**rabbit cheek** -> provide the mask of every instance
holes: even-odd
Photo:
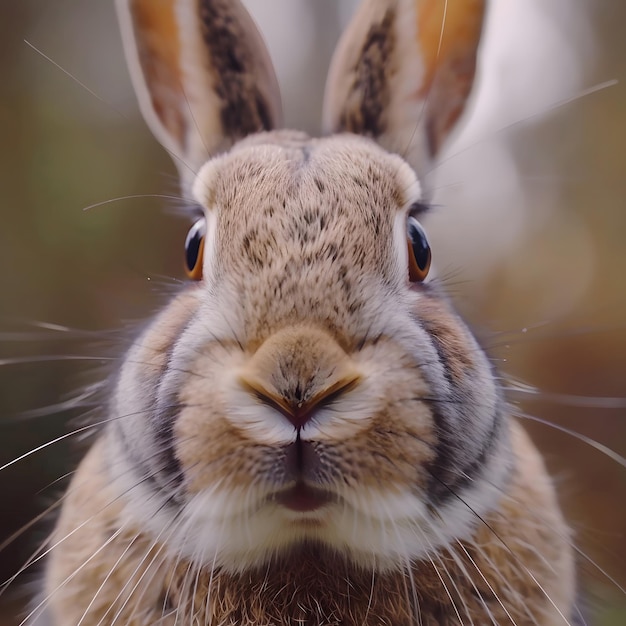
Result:
[[[422,468],[434,459],[434,440],[428,408],[422,406],[412,407],[408,410],[406,406],[391,408],[390,412],[384,411],[371,421],[369,428],[348,441],[334,447],[338,477],[345,483],[346,488],[341,492],[345,499],[358,507],[364,493],[373,492],[403,494],[412,494],[418,497],[426,491],[429,476]]]
[[[256,444],[248,439],[242,432],[235,429],[223,416],[218,407],[205,408],[190,407],[182,411],[175,425],[176,438],[178,442],[176,452],[185,473],[185,490],[187,494],[196,494],[218,490],[236,493],[242,490],[248,490],[263,471],[267,464],[267,448]]]
[[[119,444],[121,456],[131,456],[127,461],[139,470],[154,470],[161,462],[159,452],[168,452],[171,443],[162,440],[163,431],[156,422],[162,422],[166,412],[159,409],[158,389],[167,374],[168,362],[181,334],[199,307],[201,291],[194,287],[184,291],[172,302],[166,312],[156,318],[136,340],[126,356],[115,382],[115,389],[110,408],[110,421],[108,428],[110,439]],[[151,441],[158,449],[157,453],[146,451]]]
[[[491,370],[486,356],[457,316],[435,299],[426,295],[421,298],[418,314],[419,323],[426,331],[437,353],[441,372],[439,378],[433,374],[435,367],[427,372],[437,401],[432,403],[433,425],[437,436],[436,459],[426,467],[430,475],[428,493],[431,507],[440,511],[447,510],[450,517],[465,517],[469,508],[465,501],[472,500],[474,507],[484,512],[494,505],[512,470],[506,406],[502,393]]]

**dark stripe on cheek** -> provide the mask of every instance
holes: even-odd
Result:
[[[132,404],[142,406],[140,413],[131,413],[127,417],[147,421],[148,433],[144,445],[138,445],[131,431],[125,436],[124,420],[120,419],[126,414],[122,407],[124,395],[118,390],[123,377],[122,370],[128,363],[122,366],[115,377],[115,389],[110,411],[115,411],[116,419],[112,420],[114,433],[123,455],[141,478],[141,482],[154,491],[166,496],[168,502],[181,501],[183,473],[174,450],[174,424],[180,409],[177,395],[160,402],[159,389],[168,371],[179,339],[193,319],[198,307],[197,299],[186,296],[200,287],[191,287],[170,302],[169,308],[151,322],[139,335],[135,344],[153,346],[151,353],[140,352],[127,354],[125,359],[131,359],[131,388],[139,397]],[[162,327],[164,316],[170,323]]]
[[[450,389],[447,395],[429,401],[438,441],[435,447],[436,457],[426,468],[430,476],[428,488],[428,497],[432,507],[441,504],[454,497],[474,479],[481,471],[500,439],[501,428],[504,421],[502,401],[499,402],[491,418],[488,434],[479,446],[470,446],[464,429],[470,429],[475,426],[469,419],[464,419],[466,406],[473,405],[474,410],[481,399],[474,389],[468,389],[467,384],[472,372],[465,369],[462,380],[458,380],[452,373],[457,365],[450,362],[458,357],[448,351],[441,340],[428,327],[422,320],[436,351]]]
[[[166,494],[169,500],[176,500],[182,480],[182,471],[174,451],[174,423],[179,411],[178,399],[175,394],[172,398],[166,398],[164,403],[158,399],[159,385],[167,371],[167,364],[159,370],[158,376],[150,375],[140,382],[142,387],[150,390],[150,399],[144,412],[144,419],[149,420],[150,430],[149,440],[145,442],[145,448],[135,450],[124,437],[123,428],[118,429],[121,443],[123,447],[124,454],[143,477],[143,481],[151,485],[154,490]],[[164,363],[169,363],[174,346],[173,342],[169,347]]]
[[[429,500],[433,503],[441,503],[453,495],[446,487],[452,480],[454,475],[452,471],[456,464],[459,454],[459,438],[452,431],[452,426],[449,422],[447,407],[448,403],[454,403],[463,401],[452,392],[445,397],[439,397],[428,402],[430,406],[437,436],[437,443],[435,447],[436,454],[435,459],[425,467],[429,474],[428,494]],[[440,340],[428,329],[428,325],[421,321],[427,332],[432,344],[436,351],[444,372],[445,378],[451,389],[456,389],[451,375],[448,356]]]
[[[476,477],[480,475],[483,468],[488,461],[489,455],[493,452],[496,445],[500,440],[502,425],[504,421],[502,411],[499,409],[496,414],[488,434],[481,447],[473,458],[464,465],[460,465],[452,471],[453,477],[452,482],[447,484],[447,491],[450,496],[457,494],[469,485]]]
[[[167,489],[175,489],[177,494],[180,490],[183,480],[183,470],[175,453],[174,432],[174,424],[180,412],[181,407],[176,394],[172,394],[154,414],[153,419],[155,430],[155,439],[159,452],[156,458],[155,469],[163,487]]]
[[[461,448],[455,437],[451,435],[442,411],[437,407],[438,401],[430,403],[432,413],[435,424],[438,441],[435,447],[435,459],[426,466],[429,477],[427,492],[429,502],[433,504],[441,504],[453,496],[451,492],[451,483],[455,483],[457,461]]]
[[[179,490],[175,479],[168,474],[163,472],[161,464],[155,461],[154,452],[145,457],[145,450],[139,451],[130,446],[121,428],[116,428],[115,432],[117,443],[122,449],[122,454],[127,461],[141,477],[137,484],[141,484],[148,487],[150,490],[166,496],[168,505],[174,504],[178,499]],[[158,454],[157,459],[162,458]],[[145,447],[149,450],[149,445]],[[129,494],[132,495],[132,489]]]
[[[168,347],[164,361],[164,365],[159,374],[158,380],[153,381],[154,389],[154,407],[150,418],[154,433],[154,439],[158,452],[154,459],[149,462],[162,489],[169,493],[169,498],[182,502],[182,488],[184,473],[175,452],[175,435],[174,426],[182,408],[177,389],[168,393],[163,398],[159,392],[171,366],[175,349],[178,344],[177,339],[181,337],[193,321],[192,315],[193,311],[190,310],[190,316],[178,330]]]

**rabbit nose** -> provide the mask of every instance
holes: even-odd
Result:
[[[281,329],[264,341],[240,373],[239,382],[260,400],[276,409],[297,429],[302,429],[314,416],[321,407],[328,404],[357,385],[362,377],[355,364],[337,342],[327,331],[309,325],[298,325]]]
[[[257,398],[277,410],[298,430],[302,429],[321,407],[329,404],[338,397],[351,389],[358,384],[359,377],[355,375],[338,380],[322,389],[317,393],[311,396],[306,402],[301,400],[295,401],[290,401],[282,394],[266,389],[258,379],[251,380],[246,376],[241,376],[241,382],[252,391]]]

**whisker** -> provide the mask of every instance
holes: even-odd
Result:
[[[476,597],[478,598],[491,622],[494,626],[498,626],[492,611],[483,596],[478,589],[476,583],[463,562],[459,557],[454,550],[450,548],[446,552],[451,558],[456,566],[460,571],[469,583]],[[468,616],[471,621],[471,615],[465,599],[455,583],[453,583],[458,592]],[[441,534],[437,530],[436,526],[431,524],[429,529],[437,535]],[[450,574],[448,576],[452,582],[454,577]],[[423,533],[429,544],[432,546],[432,544]],[[437,560],[444,561],[440,555]],[[432,552],[436,551],[433,545]],[[441,543],[445,545],[440,539]],[[444,563],[445,570],[447,570]]]
[[[17,530],[6,538],[0,544],[0,552],[6,549],[14,541],[56,509],[61,505],[65,497],[65,495],[59,498],[52,504],[33,518],[23,525]],[[8,583],[2,583],[2,588]],[[2,594],[2,590],[0,590],[0,595]]]
[[[476,570],[480,577],[487,586],[513,625],[514,626],[518,626],[517,624],[491,584],[486,577],[476,562],[469,553],[469,552],[462,543],[462,542],[457,539],[456,542],[470,561]]]
[[[626,588],[622,585],[604,569],[593,559],[573,542],[570,537],[559,532],[558,536],[562,539],[567,541],[572,549],[610,582],[626,597]],[[482,477],[478,480],[486,481],[489,485],[498,490],[503,497],[517,504],[525,504],[517,498],[513,498],[507,490],[500,485],[492,481],[485,477]],[[537,519],[537,525],[539,529],[550,522],[548,519],[542,515],[541,511],[533,511],[533,517]],[[460,474],[470,481],[475,482],[477,478],[464,473]],[[539,555],[542,560],[544,560],[543,556]],[[576,607],[579,612],[581,611]]]
[[[399,153],[406,157],[411,147],[417,131],[420,126],[423,122],[423,118],[427,109],[432,90],[432,82],[431,82],[421,106],[421,109],[411,135],[403,151]],[[440,58],[448,11],[448,0],[444,0],[444,5],[435,59],[435,67],[437,67],[437,63]]]
[[[25,39],[24,38],[24,43],[59,70],[81,87],[97,100],[112,110],[125,120],[129,119],[118,109],[109,102],[105,100],[94,91],[64,68],[32,43]]]
[[[488,551],[475,542],[471,542],[471,547],[478,552],[480,559],[486,561],[492,572],[499,574],[499,568],[492,558],[489,556]],[[519,596],[519,592],[513,585],[504,575],[500,575],[500,579],[502,583],[506,588],[511,596]],[[530,609],[527,602],[522,601],[523,609],[525,613],[531,622],[535,622],[536,620]],[[521,542],[517,541],[515,542],[519,544]],[[555,569],[550,566],[550,569]]]
[[[450,601],[454,611],[460,624],[463,625],[464,621],[460,615],[458,609],[449,589],[444,580],[431,554],[433,554],[441,566],[448,579],[455,590],[463,605],[465,615],[469,618],[471,626],[475,626],[466,601],[457,584],[445,563],[445,561],[435,548],[425,532],[417,525],[415,525],[415,531],[420,531],[420,538],[430,545],[430,552],[428,555],[428,559],[441,583]],[[485,605],[486,610],[489,614],[489,608]],[[471,583],[471,578],[467,578]]]
[[[553,429],[564,433],[585,443],[603,454],[614,461],[619,465],[626,468],[626,458],[622,456],[607,446],[589,437],[562,425],[551,422],[548,420],[519,411],[515,411],[515,415],[522,419],[539,423]]]
[[[100,422],[81,427],[70,432],[64,434],[34,448],[14,459],[0,466],[0,472],[7,468],[32,455],[57,443],[77,435],[78,434],[95,430],[101,425],[110,420],[105,420]]]
[[[20,357],[0,359],[0,366],[9,366],[16,365],[54,362],[77,361],[116,361],[120,359],[111,357],[62,354],[64,355],[45,355],[24,357]]]
[[[86,212],[102,206],[127,200],[136,199],[155,198],[181,201],[185,200],[180,196],[164,194],[153,193],[149,194],[131,194],[101,201],[91,204],[81,209]]]
[[[89,408],[94,409],[100,406],[95,397],[91,402],[87,402],[101,391],[101,384],[94,387],[90,386],[87,390],[80,394],[67,400],[35,409],[31,409],[22,411],[15,416],[15,419],[24,420],[31,420],[58,414],[77,409],[84,409]]]
[[[104,623],[103,621],[106,617],[114,608],[129,586],[148,558],[151,552],[158,543],[164,533],[170,531],[166,538],[161,544],[157,551],[148,564],[145,569],[128,594],[125,600],[117,611],[111,623],[113,625],[122,613],[146,574],[150,569],[163,550],[165,550],[168,541],[178,527],[181,518],[177,515],[174,519],[170,527],[165,526],[149,544],[145,554],[128,577],[127,581],[119,591],[117,595],[111,602],[107,610],[101,618],[97,625],[100,626]]]
[[[528,567],[524,565],[489,522],[482,516],[465,500],[436,475],[431,472],[430,475],[450,493],[455,498],[471,511],[476,517],[493,535],[509,554],[524,570],[533,581],[537,587],[548,601],[553,607],[568,626],[573,626],[543,587],[536,577]]]
[[[598,409],[626,409],[626,397],[590,396],[544,391],[528,385],[515,381],[504,387],[509,394],[520,394],[533,400],[550,402],[556,404],[581,408]]]
[[[106,542],[89,557],[71,574],[67,577],[51,592],[41,601],[37,604],[18,626],[25,626],[32,618],[38,614],[40,609],[45,608],[45,606],[53,596],[57,592],[77,575],[95,558],[122,533],[123,528],[120,528],[108,538]]]
[[[441,159],[427,172],[427,176],[430,176],[446,163],[471,150],[477,146],[494,140],[501,135],[506,133],[535,119],[546,116],[549,113],[564,107],[579,100],[619,84],[618,79],[611,79],[596,84],[589,87],[572,96],[562,99],[543,109],[502,127],[494,131],[488,136],[475,141],[451,154],[446,159]]]
[[[97,421],[75,429],[71,431],[46,442],[11,460],[0,467],[0,472],[30,456],[57,443],[83,433],[94,431],[107,424],[120,420],[126,419],[132,416],[139,415],[147,411],[138,411],[129,413],[106,418],[106,419]]]
[[[131,541],[118,558],[109,571],[96,591],[88,605],[83,613],[76,626],[81,626],[98,597],[101,592],[119,564],[120,564],[133,546],[133,542]]]

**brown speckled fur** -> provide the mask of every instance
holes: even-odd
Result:
[[[86,610],[86,624],[95,624],[107,613],[110,621],[119,610],[119,623],[133,625],[177,623],[173,609],[179,610],[178,623],[212,623],[236,626],[338,625],[353,626],[386,624],[397,626],[416,624],[414,607],[418,606],[425,626],[459,624],[454,606],[465,623],[487,624],[489,611],[498,624],[510,623],[509,614],[518,626],[564,623],[553,606],[568,606],[573,598],[565,596],[562,577],[570,571],[569,534],[555,505],[555,496],[536,451],[520,427],[512,421],[515,457],[518,470],[500,509],[479,524],[473,542],[461,544],[427,562],[413,564],[412,573],[378,574],[353,568],[340,557],[313,546],[295,550],[292,555],[259,570],[240,575],[194,569],[188,562],[175,560],[161,544],[155,544],[137,528],[128,528],[114,541],[106,543],[122,525],[122,508],[108,488],[106,471],[103,467],[103,441],[94,447],[75,477],[54,540],[74,532],[64,544],[64,558],[54,560],[49,580],[59,582],[83,569],[51,597],[51,609],[59,624],[76,624]],[[538,532],[542,534],[540,550],[535,548]],[[190,621],[191,609],[197,621]],[[415,583],[416,597],[410,590]],[[106,588],[99,590],[106,578]]]
[[[138,337],[115,374],[105,430],[81,463],[63,503],[46,568],[42,600],[32,615],[43,613],[45,626],[202,626],[437,626],[499,624],[554,626],[568,624],[574,610],[574,569],[570,533],[562,518],[551,481],[534,446],[510,413],[489,359],[434,283],[408,281],[408,214],[425,199],[423,174],[463,107],[472,81],[484,0],[458,0],[449,11],[454,42],[440,37],[438,0],[364,0],[335,55],[326,94],[325,119],[331,136],[317,140],[298,132],[279,130],[280,97],[264,46],[241,4],[234,0],[117,0],[129,64],[144,115],[157,138],[177,159],[185,191],[203,208],[206,229],[202,281],[185,287]],[[341,133],[354,130],[371,138]]]

